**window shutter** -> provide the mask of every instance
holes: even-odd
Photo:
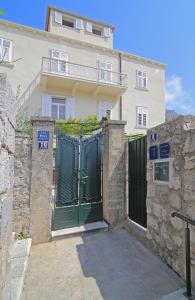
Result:
[[[93,33],[92,32],[92,23],[91,22],[87,22],[86,25],[86,31]]]
[[[75,98],[71,97],[70,97],[68,99],[67,97],[66,104],[66,117],[67,119],[71,118],[75,118]]]
[[[75,22],[75,28],[79,29],[83,29],[83,20],[81,19],[76,19]]]
[[[103,35],[106,37],[110,37],[111,35],[111,28],[105,27],[104,27],[103,31]]]
[[[51,48],[50,53],[51,58],[60,59],[60,51],[52,49]]]
[[[56,11],[55,10],[54,16],[55,22],[62,25],[62,14]]]
[[[47,95],[48,94],[43,94],[42,97],[42,116],[46,116],[51,117],[51,96]]]

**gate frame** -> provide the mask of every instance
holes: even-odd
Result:
[[[78,154],[77,152],[78,157],[78,161],[77,178],[78,178],[77,183],[77,191],[78,205],[75,206],[75,212],[76,210],[76,206],[78,206],[78,222],[77,224],[73,224],[72,227],[83,225],[88,223],[86,223],[80,222],[80,216],[82,215],[82,211],[81,206],[85,204],[82,204],[81,199],[82,194],[80,193],[82,186],[81,173],[82,169],[83,157],[86,157],[81,153],[83,153],[82,149],[85,142],[85,141],[89,140],[91,143],[90,139],[96,141],[94,140],[98,139],[98,135],[102,134],[103,136],[102,130],[101,123],[89,122],[86,123],[82,122],[81,123],[77,122],[64,122],[64,125],[79,125],[80,127],[80,135],[74,136],[73,134],[72,136],[62,132],[61,130],[57,128],[57,132],[59,130],[56,135],[56,153],[57,155],[57,145],[58,147],[57,138],[58,134],[64,136],[64,139],[72,140],[76,140],[78,143]],[[67,228],[71,228],[71,226],[65,226],[65,224],[63,228],[56,228],[61,226],[55,223],[55,210],[60,210],[60,207],[56,207],[57,199],[57,176],[58,176],[56,168],[55,169],[55,175],[56,179],[55,181],[54,200],[53,215],[52,222],[52,226],[53,230],[58,230]],[[102,179],[102,160],[101,158],[100,169],[100,201],[95,203],[100,203],[101,209],[99,222],[103,220],[103,197],[102,186],[103,188]],[[95,126],[101,125],[100,126],[101,131],[97,132],[99,129],[94,130],[95,134],[93,132],[88,134],[83,134],[83,127],[88,125]],[[104,141],[100,141],[101,144],[100,147],[102,150],[103,142]],[[86,208],[88,204],[93,204],[93,202],[91,203],[86,203]],[[69,206],[70,207],[74,208],[74,204]],[[63,206],[62,209],[64,208],[64,214],[66,206]],[[56,155],[55,156],[54,160],[56,164]],[[87,137],[85,138],[82,137]],[[98,148],[99,150],[99,145]]]
[[[30,235],[32,238],[33,243],[41,243],[50,241],[52,236],[52,219],[53,203],[53,164],[53,159],[54,147],[55,142],[53,138],[54,134],[55,119],[48,117],[31,117],[33,128],[32,155],[32,172],[30,194]],[[125,121],[106,120],[103,125],[103,141],[104,145],[103,150],[103,204],[103,219],[112,227],[116,225],[122,224],[126,216],[126,194],[125,190],[126,178],[125,169],[126,161],[125,150],[126,138],[124,132]],[[48,149],[38,149],[37,132],[40,130],[49,131],[49,138]]]

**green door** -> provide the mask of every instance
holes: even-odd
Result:
[[[55,205],[53,223],[53,229],[56,230],[102,220],[102,210],[101,187],[101,174],[102,134],[100,133],[85,139],[78,139],[61,134],[57,134],[56,157],[56,190]]]

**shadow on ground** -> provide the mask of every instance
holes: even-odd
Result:
[[[23,300],[61,300],[99,300],[103,299],[108,300],[156,300],[184,286],[183,281],[172,271],[140,243],[133,238],[123,229],[106,232],[92,233],[39,245],[32,247],[23,296]]]

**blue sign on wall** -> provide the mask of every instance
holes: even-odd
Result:
[[[158,147],[156,144],[155,146],[151,146],[149,149],[149,156],[150,160],[154,160],[158,158]]]
[[[49,141],[49,131],[38,131],[37,140],[40,141]]]
[[[150,141],[155,142],[157,139],[157,133],[156,132],[152,132],[150,135]]]
[[[48,142],[39,142],[38,145],[39,145],[39,149],[48,149]]]
[[[170,147],[169,143],[164,143],[159,146],[160,152],[160,158],[169,158],[170,151]]]

